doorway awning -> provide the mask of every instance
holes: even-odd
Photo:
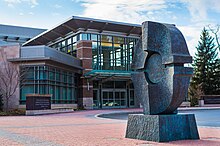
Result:
[[[106,70],[93,70],[89,72],[85,74],[84,73],[84,77],[90,80],[102,80],[102,82],[104,82],[114,80],[129,80],[131,79],[131,75],[132,71],[122,71]]]

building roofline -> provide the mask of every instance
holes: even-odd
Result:
[[[114,21],[98,19],[91,18],[85,17],[73,16],[60,23],[56,25],[50,29],[47,30],[31,39],[24,43],[23,46],[33,45],[37,45],[34,43],[35,44],[30,44],[36,41],[37,43],[37,39],[42,38],[40,37],[44,38],[46,36],[44,35],[49,35],[50,33],[54,33],[53,31],[58,28],[60,28],[67,24],[68,23],[73,22],[79,20],[77,21],[82,21],[93,22],[105,24],[118,25],[126,27],[126,26],[129,27],[140,29],[141,29],[141,25],[137,24],[127,23]],[[48,43],[52,41],[46,41],[46,44],[45,42],[41,45],[46,45]],[[78,26],[77,26],[78,29],[82,27]],[[68,28],[64,29],[67,30],[68,30]],[[58,36],[56,39],[59,38]],[[71,31],[72,30],[68,31],[71,32]],[[138,34],[140,35],[139,32]],[[39,46],[39,43],[38,44]]]

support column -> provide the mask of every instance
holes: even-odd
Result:
[[[85,41],[79,41],[77,44],[77,58],[79,58],[82,62],[82,66],[84,69],[82,75],[80,79],[79,92],[80,92],[78,102],[79,107],[87,109],[92,109],[93,107],[93,82],[89,81],[89,80],[84,78],[84,74],[92,70],[92,41],[87,41],[83,40]]]

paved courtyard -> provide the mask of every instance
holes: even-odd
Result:
[[[205,145],[214,146],[220,146],[220,127],[199,127],[199,133],[202,140],[197,140],[177,141],[166,143],[160,143],[150,142],[138,140],[128,139],[124,138],[125,134],[126,126],[126,120],[125,120],[98,118],[94,116],[101,113],[117,112],[121,111],[125,112],[136,111],[140,111],[140,109],[124,109],[122,110],[102,110],[80,111],[72,113],[61,114],[53,115],[37,116],[33,116],[25,117],[27,116],[11,117],[0,117],[0,146],[22,146],[24,145],[39,146],[93,146],[142,146],[157,145],[172,146],[181,145],[200,146]]]

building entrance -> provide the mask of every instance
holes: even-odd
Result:
[[[97,82],[94,84],[92,85],[94,86],[93,91],[93,107],[96,108],[121,108],[134,107],[134,102],[135,104],[134,97],[133,86],[132,86],[125,81],[108,81],[110,82],[103,83]]]
[[[102,92],[102,108],[123,108],[127,107],[126,100],[127,102],[126,97],[127,97],[126,94],[126,90],[113,90],[109,89],[111,90],[107,89],[108,90],[103,89]]]

